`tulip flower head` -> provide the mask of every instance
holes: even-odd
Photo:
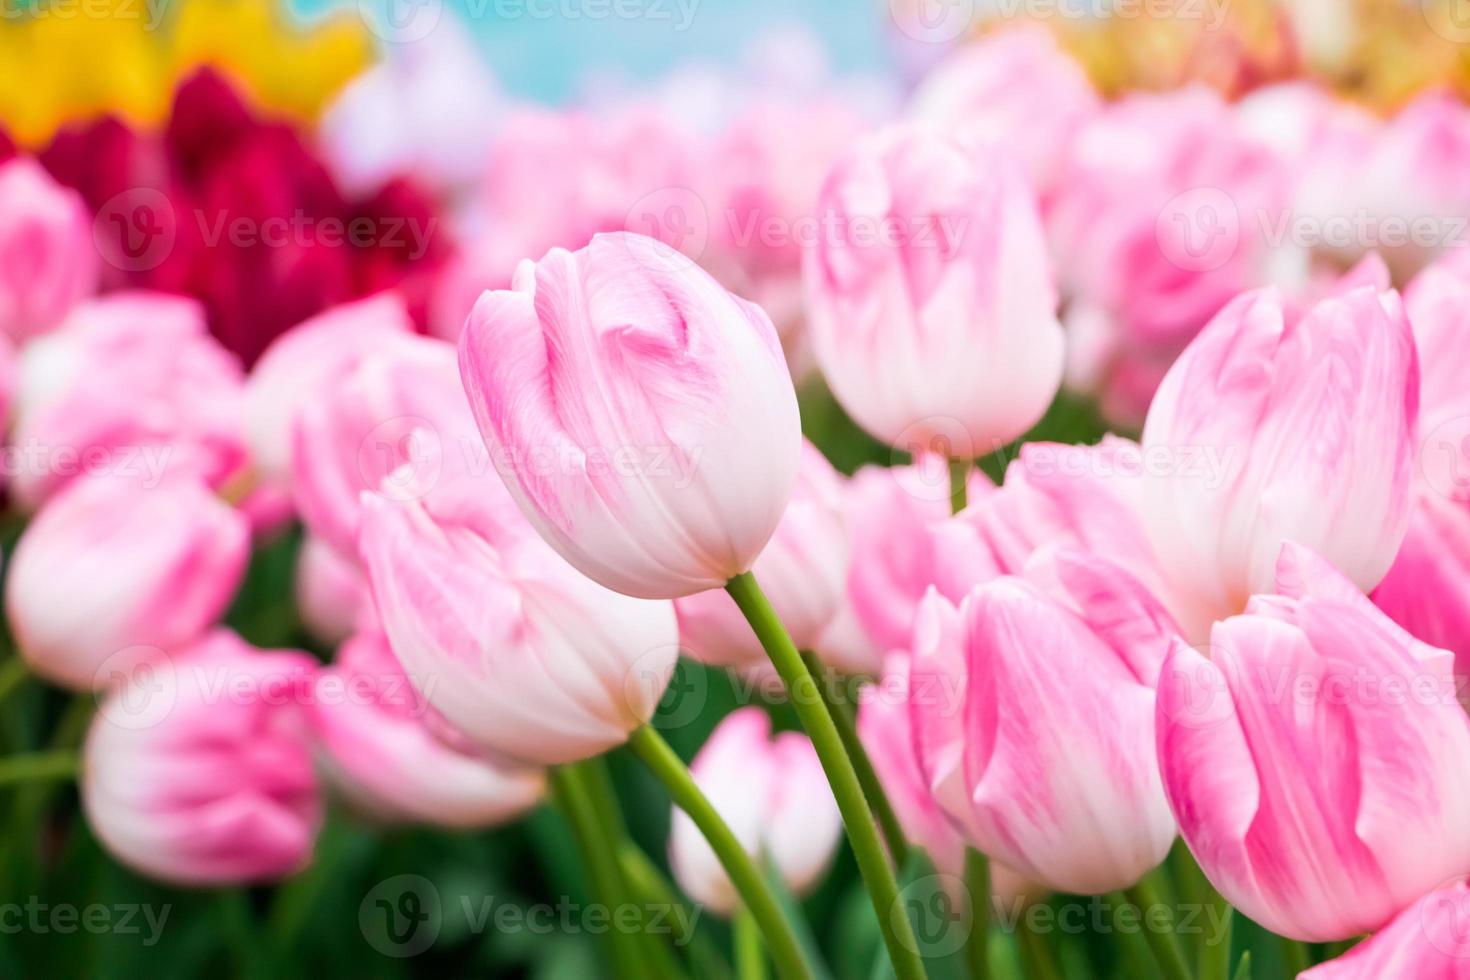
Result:
[[[509,820],[535,805],[544,793],[544,776],[538,769],[498,766],[481,754],[468,739],[438,717],[421,694],[411,686],[381,633],[369,628],[344,644],[334,665],[318,673],[308,711],[312,735],[327,776],[351,800],[379,818],[454,827],[486,827]]]
[[[94,719],[84,747],[81,799],[93,832],[116,858],[147,876],[180,885],[219,886],[275,880],[297,871],[310,859],[321,815],[321,797],[299,708],[309,688],[316,661],[302,652],[255,650],[229,631],[220,630],[172,656],[164,668],[135,678],[150,687],[134,689],[132,681],[113,691]]]
[[[690,764],[694,780],[749,854],[764,860],[793,894],[804,895],[817,884],[832,858],[842,834],[841,816],[809,738],[797,732],[783,732],[772,736],[769,717],[759,708],[746,706],[723,719]],[[686,813],[675,808],[670,840],[670,864],[682,891],[720,915],[731,915],[739,898],[715,854]]]
[[[1289,543],[1278,560],[1278,594],[1254,597],[1245,613],[1219,622],[1211,632],[1209,657],[1179,643],[1165,666],[1158,692],[1158,755],[1171,805],[1193,855],[1222,895],[1249,917],[1279,934],[1306,941],[1333,941],[1375,930],[1446,878],[1470,871],[1470,839],[1462,832],[1470,819],[1470,720],[1456,699],[1451,655],[1416,640],[1374,609],[1352,581],[1306,549]]]
[[[879,439],[907,450],[971,459],[1011,442],[1038,421],[1057,393],[1063,366],[1063,333],[1056,316],[1057,294],[1034,196],[1014,164],[996,149],[973,149],[922,130],[889,129],[862,140],[838,162],[825,183],[816,208],[824,234],[806,256],[804,271],[811,333],[817,361],[839,402],[860,425]]]
[[[511,290],[488,292],[479,299],[460,339],[460,371],[482,436],[515,499],[537,530],[572,566],[608,588],[643,598],[674,598],[717,587],[750,568],[781,520],[798,472],[801,444],[796,399],[775,331],[762,310],[730,294],[688,259],[657,241],[628,233],[598,235],[576,253],[554,248],[539,263],[523,262]]]
[[[434,708],[476,744],[500,758],[538,766],[586,759],[616,746],[651,716],[672,673],[678,651],[676,621],[671,603],[636,599],[605,589],[578,573],[536,536],[493,473],[445,482],[423,495],[400,501],[365,493],[360,549],[382,626],[406,674]]]

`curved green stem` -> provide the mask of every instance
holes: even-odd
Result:
[[[631,733],[628,743],[630,749],[668,789],[675,803],[688,814],[713,849],[746,907],[760,927],[779,975],[786,978],[812,978],[812,972],[804,959],[792,927],[785,919],[773,893],[753,860],[693,780],[687,767],[657,731],[646,725]]]
[[[1149,927],[1149,909],[1162,904],[1151,872],[1131,888],[1123,890],[1127,899],[1138,907],[1143,926],[1142,932],[1167,980],[1191,980],[1191,973],[1172,927],[1166,933]]]
[[[1304,943],[1282,936],[1282,945],[1283,957],[1289,976],[1294,977],[1310,968],[1312,960]]]
[[[732,924],[732,930],[736,972],[737,980],[766,980],[765,957],[758,926],[749,910],[742,906],[736,911]]]
[[[1022,923],[1017,932],[1018,944],[1025,977],[1029,980],[1064,980],[1062,972],[1058,966],[1044,937],[1035,932],[1028,924]]]
[[[855,720],[850,702],[834,698],[826,684],[818,682],[817,686],[828,709],[843,745],[851,760],[863,791],[872,807],[895,866],[902,867],[908,859],[908,845],[900,823],[857,732]],[[807,652],[802,655],[814,677],[824,669],[813,653]]]
[[[549,773],[552,790],[556,801],[572,828],[596,899],[610,908],[618,902],[622,891],[621,876],[616,863],[615,851],[604,835],[604,817],[599,814],[585,773],[575,765],[553,767]],[[609,930],[611,960],[615,975],[626,980],[639,980],[646,975],[637,936],[615,927]]]
[[[966,960],[971,980],[982,980],[989,975],[988,956],[988,947],[991,907],[991,885],[988,858],[972,848],[967,848],[965,853],[964,880],[972,911],[971,935],[966,945]]]
[[[80,771],[80,758],[76,752],[68,750],[58,750],[32,753],[0,758],[0,785],[20,783],[42,780],[64,780],[76,777]]]
[[[909,918],[902,910],[896,878],[884,852],[873,814],[829,711],[812,689],[816,682],[752,574],[747,572],[731,579],[726,588],[756,633],[791,696],[793,706],[820,759],[843,818],[847,834],[877,916],[879,926],[898,980],[921,980],[926,974]]]
[[[20,656],[14,656],[0,667],[0,702],[2,702],[31,675],[25,662]]]

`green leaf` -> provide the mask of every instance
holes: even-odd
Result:
[[[1249,952],[1244,952],[1232,979],[1234,980],[1251,980],[1251,957]]]

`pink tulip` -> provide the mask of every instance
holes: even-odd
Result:
[[[1465,917],[1470,908],[1470,889],[1465,878],[1459,877],[1441,885],[1404,911],[1383,929],[1342,956],[1301,973],[1298,980],[1386,980],[1390,978],[1413,978],[1417,980],[1463,980],[1470,977],[1470,938],[1465,931]]]
[[[1152,461],[1142,514],[1163,572],[1178,596],[1177,613],[1189,636],[1200,639],[1214,620],[1242,611],[1250,594],[1269,591],[1282,542],[1292,539],[1319,551],[1364,590],[1378,584],[1389,568],[1407,527],[1420,371],[1399,296],[1367,286],[1321,301],[1298,321],[1287,319],[1280,294],[1271,289],[1242,295],[1223,310],[1171,368],[1150,408],[1142,439],[1144,458]],[[1204,455],[1218,461],[1213,472],[1197,465]]]
[[[859,424],[882,440],[906,449],[959,457],[980,456],[1017,438],[1041,417],[1057,392],[1063,364],[1063,337],[1056,315],[1057,296],[1034,198],[1012,162],[994,150],[968,151],[958,143],[918,130],[890,129],[863,140],[841,159],[825,183],[816,210],[822,232],[804,263],[809,321],[817,361],[838,400]]]
[[[774,330],[760,309],[729,294],[689,260],[652,239],[622,233],[598,236],[574,254],[558,249],[518,269],[514,290],[490,292],[479,300],[459,343],[462,378],[492,460],[528,518],[552,546],[577,569],[608,588],[643,598],[671,598],[719,587],[750,568],[777,526],[796,478],[801,444],[795,396]]]
[[[0,166],[0,330],[18,343],[59,326],[72,307],[97,289],[99,276],[98,251],[92,240],[92,217],[80,195],[57,184],[34,159],[19,156]]]
[[[1437,883],[1470,869],[1470,838],[1462,832],[1470,819],[1470,721],[1456,699],[1450,654],[1417,641],[1376,611],[1351,581],[1306,549],[1290,544],[1281,553],[1278,581],[1281,594],[1255,597],[1245,613],[1215,624],[1207,658],[1180,643],[1168,660],[1159,687],[1158,754],[1169,799],[1191,852],[1223,896],[1248,916],[1274,932],[1305,941],[1334,941],[1377,929]]]
[[[215,624],[229,604],[243,576],[249,554],[249,521],[189,477],[171,478],[155,488],[112,477],[86,477],[65,488],[30,524],[13,553],[6,585],[6,612],[22,656],[43,677],[81,691],[111,683],[111,668],[182,648]]]
[[[914,92],[908,115],[943,132],[954,133],[967,142],[1014,147],[1033,185],[1044,194],[1053,188],[1075,132],[1097,110],[1101,100],[1081,66],[1058,47],[1051,32],[1038,24],[1002,31],[961,47],[932,69]]]
[[[479,448],[469,407],[459,383],[454,346],[438,339],[414,337],[394,342],[381,352],[364,356],[355,367],[324,386],[312,401],[302,406],[295,420],[291,456],[292,491],[304,524],[344,555],[355,553],[363,492],[386,494],[395,499],[409,491],[401,483],[410,477],[430,488],[446,466],[457,469],[477,464],[465,455]],[[406,463],[412,472],[399,472]]]
[[[975,588],[957,609],[936,592],[926,598],[915,624],[909,705],[918,757],[932,796],[970,845],[1048,888],[1081,894],[1096,894],[1131,886],[1163,860],[1176,834],[1153,755],[1155,698],[1147,668],[1147,650],[1158,648],[1157,626],[1117,603],[1098,605],[1117,615],[1105,640],[1084,619],[1025,580],[1007,576]]]
[[[316,662],[302,652],[254,650],[230,632],[220,629],[158,671],[142,673],[108,697],[92,724],[84,750],[81,798],[92,831],[118,860],[151,877],[180,885],[217,886],[275,880],[297,871],[309,861],[321,815],[320,793],[305,735],[300,702],[309,689]]]
[[[848,561],[848,537],[842,511],[842,479],[814,446],[804,441],[798,482],[780,524],[753,566],[753,572],[770,595],[772,605],[799,649],[812,649],[835,613],[844,591]],[[716,666],[763,667],[767,662],[762,645],[730,596],[722,590],[710,590],[674,600],[683,650],[696,660]]]
[[[906,839],[926,852],[940,873],[958,877],[964,872],[965,842],[932,797],[916,754],[910,718],[909,655],[897,651],[886,658],[881,680],[866,690],[858,712],[857,730],[886,794],[895,811]],[[991,861],[991,891],[995,902],[1011,901],[1032,891],[1034,886],[1005,865]],[[927,692],[920,696],[927,697],[939,692]]]
[[[491,826],[512,819],[536,804],[544,794],[544,775],[538,770],[501,767],[484,758],[467,739],[436,718],[424,697],[412,687],[382,635],[371,628],[344,644],[333,666],[318,672],[307,712],[326,776],[354,803],[382,819],[464,828]]]
[[[498,756],[531,764],[557,764],[590,757],[616,746],[653,714],[677,660],[677,625],[671,604],[630,598],[602,588],[576,572],[539,539],[510,500],[497,476],[467,475],[398,502],[379,495],[365,495],[361,549],[377,610],[393,649],[413,683],[439,712],[477,744]]]
[[[736,710],[721,721],[689,766],[695,781],[750,855],[765,863],[794,895],[802,896],[816,886],[833,857],[842,834],[842,819],[810,740],[798,732],[783,732],[772,736],[770,720],[760,708],[748,707]],[[675,808],[670,837],[670,864],[681,889],[697,902],[724,916],[732,914],[740,900],[718,859],[686,813]]]
[[[348,559],[321,538],[307,535],[298,554],[295,575],[295,597],[302,620],[314,637],[330,646],[335,646],[355,632],[362,621],[362,616],[371,611],[371,598],[364,574],[354,558]]]
[[[11,487],[23,506],[34,508],[79,474],[108,474],[157,483],[166,474],[194,473],[215,488],[242,476],[246,465],[242,410],[243,378],[237,361],[208,334],[202,308],[192,300],[159,293],[119,292],[77,305],[59,329],[26,345],[19,364],[13,446],[22,461]]]
[[[246,429],[254,464],[266,480],[284,485],[289,481],[292,434],[298,413],[336,379],[350,372],[366,355],[397,347],[397,342],[413,332],[413,325],[401,296],[391,292],[336,306],[299,324],[274,340],[254,365],[247,384],[245,402]]]

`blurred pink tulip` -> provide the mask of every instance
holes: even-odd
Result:
[[[1059,49],[1051,31],[1037,24],[998,32],[960,47],[931,70],[914,92],[908,111],[911,118],[970,143],[1015,148],[1034,187],[1044,196],[1052,189],[1077,129],[1098,109],[1101,99],[1080,64]]]
[[[117,859],[145,875],[180,885],[219,886],[276,880],[297,871],[309,861],[322,812],[320,792],[304,730],[300,704],[310,687],[316,661],[301,652],[256,650],[225,629],[203,639],[172,662],[112,692],[93,721],[84,748],[81,798],[91,829]]]
[[[346,639],[357,630],[365,613],[371,611],[371,597],[365,576],[355,558],[347,558],[321,538],[309,534],[303,541],[297,557],[294,586],[296,602],[303,622],[315,638],[332,647]]]
[[[249,560],[249,521],[190,477],[171,478],[155,487],[113,477],[86,477],[74,482],[54,498],[26,529],[12,557],[6,583],[6,613],[22,656],[39,675],[79,691],[111,683],[113,673],[133,662],[180,650],[216,623],[232,599]]]
[[[72,307],[98,289],[99,257],[92,240],[92,217],[79,193],[58,185],[34,159],[19,156],[0,166],[0,331],[18,343],[58,327]]]
[[[446,719],[481,747],[503,758],[534,764],[558,764],[594,756],[622,743],[630,732],[650,718],[671,675],[678,653],[677,626],[672,604],[630,598],[608,590],[581,576],[537,537],[493,473],[451,480],[418,497],[397,501],[366,493],[360,545],[379,616],[393,649],[411,681]]]
[[[355,553],[363,493],[383,494],[393,499],[431,487],[446,466],[455,472],[478,462],[465,457],[469,452],[483,460],[468,403],[459,382],[455,348],[443,340],[415,336],[393,341],[380,352],[368,353],[351,369],[326,384],[297,414],[292,439],[291,463],[292,489],[299,514],[308,528],[346,556]]]
[[[779,525],[751,570],[769,594],[773,607],[796,645],[803,650],[813,648],[834,615],[844,592],[848,562],[848,538],[842,510],[842,479],[816,447],[804,441],[798,481]],[[693,658],[709,665],[733,667],[764,667],[767,663],[762,645],[732,599],[724,590],[715,589],[675,599],[682,648]]]
[[[809,738],[795,731],[772,735],[770,719],[760,708],[748,707],[734,711],[720,722],[689,766],[695,781],[750,855],[764,862],[792,893],[801,897],[817,885],[835,853],[842,834],[841,816]],[[709,844],[684,812],[675,807],[670,837],[670,865],[682,892],[724,917],[734,912],[740,899]]]
[[[1207,657],[1179,643],[1165,666],[1158,693],[1158,754],[1170,802],[1184,837],[1202,868],[1227,901],[1270,930],[1303,941],[1334,941],[1377,929],[1437,883],[1470,870],[1470,838],[1462,832],[1470,818],[1470,720],[1456,699],[1451,655],[1415,640],[1371,606],[1352,582],[1305,548],[1289,544],[1281,552],[1278,580],[1283,594],[1255,596],[1245,613],[1215,624]]]
[[[307,713],[321,764],[329,781],[340,788],[349,800],[380,818],[461,828],[486,827],[512,819],[536,804],[543,795],[545,780],[541,770],[498,766],[481,756],[467,739],[438,722],[425,698],[412,687],[382,635],[370,628],[346,642],[333,665],[318,672]]]
[[[1105,641],[1082,618],[1023,579],[1003,577],[973,589],[957,609],[936,592],[926,598],[915,623],[909,706],[918,758],[932,796],[970,845],[1048,888],[1080,894],[1097,894],[1133,885],[1164,859],[1176,834],[1153,753],[1155,695],[1137,650],[1155,645],[1156,623],[1136,620],[1129,609],[1113,608],[1126,618],[1110,623],[1115,634]]]
[[[1470,938],[1465,929],[1465,917],[1470,908],[1470,887],[1463,876],[1442,884],[1405,910],[1381,930],[1340,957],[1307,970],[1299,975],[1299,980],[1387,980],[1391,978],[1412,978],[1416,980],[1465,980],[1470,977]]]
[[[1282,543],[1291,539],[1318,550],[1364,590],[1378,584],[1391,564],[1407,527],[1419,392],[1419,370],[1409,325],[1397,294],[1367,286],[1321,301],[1299,320],[1290,320],[1275,289],[1244,294],[1220,312],[1169,371],[1149,411],[1141,442],[1145,460],[1151,461],[1142,515],[1164,574],[1176,594],[1176,613],[1190,638],[1201,640],[1213,621],[1240,612],[1251,594],[1269,591]]]
[[[514,290],[489,292],[480,299],[460,341],[461,374],[492,461],[524,512],[549,543],[577,569],[608,588],[643,598],[674,598],[717,587],[750,568],[778,526],[796,479],[802,444],[795,395],[771,321],[760,309],[728,293],[685,257],[649,238],[623,233],[598,236],[574,254],[558,249],[518,269]]]
[[[33,509],[79,474],[104,474],[157,482],[166,474],[191,473],[218,489],[246,472],[247,456],[243,431],[243,377],[237,361],[207,331],[202,308],[192,300],[160,293],[118,292],[77,305],[60,328],[27,344],[19,362],[13,445],[21,461],[11,485],[20,504]]]
[[[317,399],[332,382],[351,371],[364,357],[390,349],[413,332],[413,323],[400,295],[388,292],[332,308],[295,326],[272,342],[251,370],[245,394],[245,425],[254,464],[266,480],[283,485],[289,482],[292,435],[296,420],[304,406]]]
[[[855,420],[876,437],[907,450],[967,458],[986,454],[1020,436],[1044,414],[1059,386],[1063,364],[1063,335],[1056,317],[1057,297],[1035,199],[1011,161],[993,149],[970,151],[955,142],[919,130],[889,129],[861,141],[839,161],[823,186],[817,209],[819,238],[806,255],[804,271],[810,330],[818,363],[838,400]]]

